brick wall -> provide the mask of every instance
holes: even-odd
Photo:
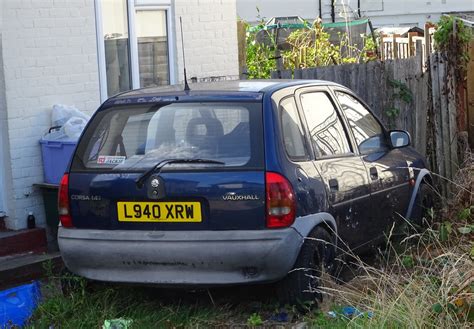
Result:
[[[188,78],[193,77],[201,78],[213,76],[233,76],[238,77],[239,72],[238,67],[238,53],[236,15],[236,4],[235,0],[175,0],[175,9],[176,45],[178,81],[183,81],[181,38],[179,27],[179,17],[182,16],[183,20],[183,32],[184,36],[187,67],[187,74]]]
[[[43,204],[40,192],[32,189],[32,184],[43,181],[42,162],[38,141],[51,125],[50,120],[51,106],[56,103],[72,104],[84,112],[92,113],[99,104],[99,93],[94,4],[93,0],[2,0],[3,10],[3,57],[6,103],[8,119],[8,134],[11,162],[12,191],[7,191],[11,194],[12,204],[9,208],[9,219],[6,224],[13,229],[25,227],[28,210],[34,212],[40,225],[44,224]]]

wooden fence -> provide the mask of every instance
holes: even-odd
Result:
[[[383,35],[378,38],[378,45],[380,52],[380,59],[383,60],[408,58],[415,56],[420,53],[424,62],[426,62],[428,57],[434,50],[433,35],[436,29],[429,23],[425,24],[424,35],[420,35],[416,32],[409,32],[407,37],[401,37],[397,34],[391,35]]]
[[[466,81],[467,89],[467,126],[469,142],[470,147],[474,150],[474,38],[472,38],[470,44],[469,49],[469,53],[470,61],[467,67],[467,77]]]
[[[405,59],[367,62],[369,63],[299,69],[294,71],[288,70],[272,73],[272,78],[316,79],[332,81],[343,85],[355,91],[372,109],[388,127],[407,130],[411,134],[414,147],[421,153],[429,158],[431,169],[436,173],[445,177],[452,178],[458,167],[457,143],[456,108],[456,96],[454,82],[449,76],[447,65],[442,56],[436,53],[431,54],[427,66],[422,60],[422,55],[418,50],[418,55]],[[440,184],[445,193],[445,184]]]

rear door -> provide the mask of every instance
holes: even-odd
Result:
[[[312,146],[316,155],[314,165],[324,180],[330,206],[330,212],[336,219],[340,236],[353,249],[364,246],[372,238],[368,233],[372,224],[368,204],[370,196],[368,176],[361,158],[353,152],[336,106],[327,88],[307,88],[298,90],[297,95],[306,120],[308,131]]]
[[[394,221],[401,221],[407,210],[409,194],[409,165],[401,149],[392,149],[385,130],[379,121],[369,110],[367,106],[354,95],[344,90],[336,90],[335,93],[343,113],[346,118],[358,149],[370,178],[371,196],[371,204],[376,205],[373,209],[373,215],[376,219],[376,224],[373,228],[374,234],[383,235],[383,229],[389,228]]]
[[[263,137],[261,102],[225,103],[205,103],[164,103],[127,106],[121,105],[99,111],[92,120],[79,144],[71,166],[69,190],[73,225],[78,228],[148,230],[201,230],[256,229],[265,227],[265,216],[264,205],[265,197],[262,135]],[[136,185],[136,181],[144,172],[163,160],[176,159],[198,159],[224,162],[224,164],[205,163],[199,164],[169,164],[146,179],[142,187]]]

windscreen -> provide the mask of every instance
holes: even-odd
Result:
[[[263,137],[261,103],[169,103],[143,106],[119,106],[100,111],[93,119],[79,143],[72,165],[72,170],[139,171],[145,170],[164,160],[175,159],[203,159],[224,162],[219,167],[246,167],[259,168],[263,166],[262,141]],[[176,164],[171,167],[215,167],[217,164]]]

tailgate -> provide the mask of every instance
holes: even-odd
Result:
[[[80,140],[69,172],[69,190],[71,214],[74,226],[80,228],[150,230],[196,230],[259,229],[265,227],[265,182],[263,152],[262,106],[260,102],[229,102],[223,103],[162,103],[127,106],[115,106],[99,111],[93,118]],[[205,163],[170,163],[158,169],[145,179],[142,186],[135,184],[138,178],[157,164],[172,159],[185,160],[206,159]]]

